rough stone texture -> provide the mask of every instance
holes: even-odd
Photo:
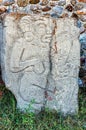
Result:
[[[27,108],[31,103],[34,111],[39,111],[44,107],[48,107],[48,108],[57,110],[65,114],[70,113],[68,114],[77,112],[78,108],[77,98],[78,96],[78,76],[80,56],[80,45],[78,39],[79,33],[79,29],[75,26],[75,22],[74,19],[70,18],[65,18],[57,20],[53,19],[49,17],[44,17],[36,15],[32,16],[28,15],[29,16],[22,16],[18,18],[15,17],[15,15],[7,15],[4,20],[4,31],[3,29],[4,42],[2,48],[2,67],[3,79],[5,82],[7,88],[12,91],[12,92],[15,96],[17,100],[17,104],[19,108],[23,109]]]
[[[48,107],[54,109],[61,111],[66,114],[71,113],[76,113],[74,112],[78,110],[77,98],[78,92],[78,83],[77,85],[78,77],[79,66],[80,54],[80,47],[78,38],[79,34],[78,30],[74,24],[74,20],[72,19],[58,19],[60,20],[56,21],[56,26],[54,42],[52,44],[51,56],[52,66],[51,76],[54,82],[54,84],[50,86],[52,87],[48,89],[51,90],[55,93],[53,95],[50,91],[48,94],[50,98],[51,96],[51,101],[48,100],[47,103]]]
[[[2,21],[0,19],[0,68],[1,66],[1,46],[3,42],[2,39],[3,41],[2,35],[3,37],[3,30]]]

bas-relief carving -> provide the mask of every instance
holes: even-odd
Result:
[[[20,37],[15,43],[12,50],[11,59],[10,64],[11,72],[16,73],[20,72],[22,76],[21,77],[18,82],[19,89],[19,93],[22,99],[29,102],[34,99],[34,102],[39,105],[40,103],[40,110],[43,105],[45,101],[45,97],[44,93],[47,82],[47,77],[50,70],[49,71],[50,66],[49,61],[49,46],[51,39],[51,35],[52,31],[50,25],[48,25],[49,19],[44,18],[40,18],[40,20],[32,19],[28,16],[29,17],[24,17],[20,20],[19,25],[19,27],[22,33],[22,38]],[[34,105],[34,107],[39,107],[36,105]]]
[[[41,107],[46,106],[44,107],[48,107],[51,109],[56,109],[56,110],[60,109],[60,111],[65,112],[63,113],[71,112],[73,113],[77,107],[77,94],[78,90],[77,87],[77,83],[79,59],[79,43],[77,39],[78,35],[78,30],[74,25],[74,20],[72,19],[54,20],[49,18],[41,17],[24,16],[16,24],[18,36],[14,42],[11,41],[8,48],[12,45],[11,51],[10,55],[8,54],[10,66],[9,67],[9,72],[12,78],[10,84],[11,88],[10,88],[16,97],[18,106],[22,109],[27,107],[29,105],[30,101],[34,100],[33,107],[34,108],[41,111]],[[72,96],[74,97],[72,101]],[[7,30],[6,34],[9,31]],[[11,19],[11,23],[13,22]],[[70,98],[71,102],[69,100]],[[15,88],[16,85],[16,90]]]
[[[55,52],[54,48],[53,50],[55,42],[52,45],[51,57],[52,61],[52,70],[51,74],[55,84],[56,90],[54,97],[54,99],[53,97],[50,103],[48,100],[47,105],[48,107],[54,109],[62,111],[64,113],[73,113],[78,110],[77,100],[78,90],[78,83],[77,85],[78,80],[79,64],[79,53],[76,52],[80,52],[80,47],[78,39],[79,33],[79,31],[75,25],[74,27],[74,22],[71,18],[71,22],[70,20],[68,24],[66,20],[63,21],[59,20],[57,22],[56,40],[57,52]],[[51,93],[47,94],[52,97],[52,95]],[[54,101],[54,105],[53,103]],[[73,97],[75,98],[72,98]]]

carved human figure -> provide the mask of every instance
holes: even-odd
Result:
[[[57,29],[55,33],[56,36],[54,40],[56,41],[52,43],[51,57],[52,61],[52,70],[51,74],[55,84],[56,89],[54,92],[55,99],[50,102],[48,102],[48,107],[54,109],[61,111],[66,114],[67,113],[75,113],[78,109],[77,101],[78,89],[78,82],[79,62],[79,58],[80,46],[78,38],[79,34],[79,30],[74,24],[74,20],[72,19],[65,19],[67,18],[60,20],[60,19],[58,20],[56,26],[57,24]],[[50,96],[50,93],[49,94]],[[73,97],[75,98],[72,98]]]
[[[34,103],[32,105],[34,109],[41,110],[41,107],[43,107],[45,100],[45,96],[44,94],[47,82],[47,78],[49,71],[49,45],[51,38],[51,33],[52,29],[47,25],[48,23],[48,19],[44,18],[40,18],[40,20],[37,19],[30,16],[25,16],[20,20],[19,24],[20,30],[21,28],[22,35],[15,43],[15,44],[13,47],[10,64],[11,70],[14,73],[19,73],[20,77],[18,82],[19,90],[19,94],[21,98],[22,98],[24,102],[28,102],[28,105],[33,99],[34,101]],[[21,106],[18,102],[18,106],[21,107]],[[35,21],[33,20],[35,19]],[[47,40],[46,38],[47,36]]]

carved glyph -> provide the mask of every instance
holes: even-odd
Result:
[[[13,75],[17,74],[18,76],[17,83],[19,96],[26,102],[29,102],[34,99],[34,101],[36,105],[33,105],[34,107],[35,108],[39,106],[40,111],[42,106],[43,107],[45,100],[44,92],[45,90],[47,80],[47,76],[49,72],[49,44],[51,40],[52,30],[51,26],[49,25],[48,24],[50,20],[42,17],[38,20],[38,18],[33,18],[30,16],[26,16],[22,18],[21,18],[18,24],[17,23],[18,29],[17,29],[19,36],[15,41],[12,48],[10,58],[10,65],[9,69],[10,73],[15,74]],[[11,83],[10,87],[12,85]],[[20,35],[19,33],[20,31]]]

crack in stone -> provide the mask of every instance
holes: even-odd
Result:
[[[38,87],[44,90],[46,89],[38,85],[34,84],[31,84]],[[53,93],[55,92],[53,91],[48,89],[47,91]]]
[[[51,75],[52,67],[52,60],[51,56],[52,46],[53,39],[55,39],[55,53],[57,53],[57,49],[56,42],[57,44],[56,39],[55,33],[56,34],[57,25],[56,20],[53,20],[54,27],[53,28],[52,32],[52,36],[49,46],[50,50],[49,48],[49,59],[50,69],[48,70],[50,70],[47,76],[47,82],[46,83],[44,95],[45,95],[44,105],[44,109],[46,105],[48,98],[47,100],[48,94],[48,92],[50,92],[54,94],[54,91],[52,91],[48,89],[49,85],[48,86],[49,82],[48,79],[49,81],[49,76]]]

